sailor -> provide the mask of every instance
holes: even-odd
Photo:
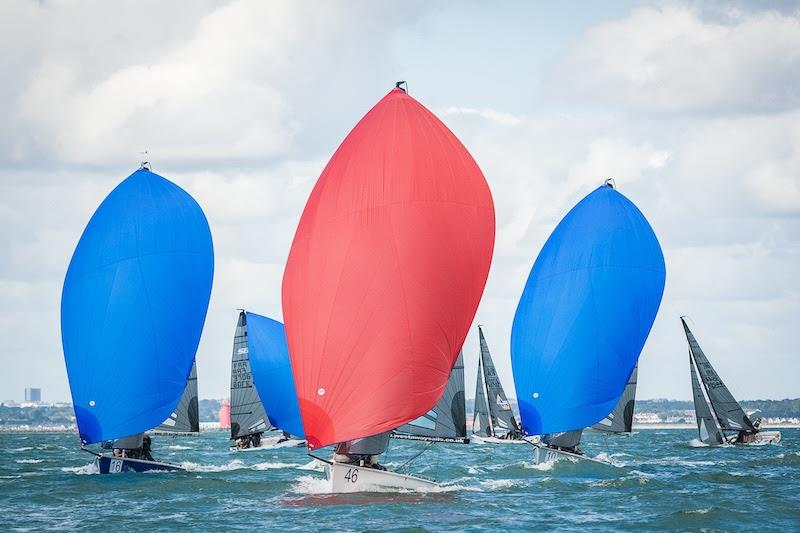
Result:
[[[145,434],[143,438],[143,444],[141,449],[140,458],[147,461],[152,461],[154,460],[151,454],[151,439],[149,435]]]

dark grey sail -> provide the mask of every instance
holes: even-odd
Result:
[[[232,358],[230,411],[231,417],[231,439],[235,439],[249,435],[260,433],[272,429],[264,408],[253,382],[248,353],[246,315],[243,310],[239,316],[235,333]]]
[[[542,438],[542,443],[547,446],[561,449],[574,450],[577,448],[581,440],[583,429],[575,430],[545,435]]]
[[[143,447],[144,433],[141,433],[133,435],[114,440],[111,447],[115,449],[130,450],[139,449]]]
[[[481,326],[478,326],[482,365],[486,384],[487,398],[492,429],[494,436],[499,437],[509,435],[522,435],[511,406],[505,394],[491,357]]]
[[[629,379],[621,396],[611,413],[602,420],[591,427],[592,429],[605,432],[616,433],[631,433],[632,429],[638,370],[638,362],[630,374]]]
[[[392,434],[393,438],[460,443],[468,443],[470,439],[466,438],[466,421],[464,385],[464,373],[463,352],[460,353],[451,371],[449,379],[441,397],[433,409],[424,415],[396,429]]]
[[[488,405],[486,401],[485,386],[480,358],[479,357],[478,364],[476,390],[475,395],[472,432],[477,435],[485,437],[489,437],[493,435],[490,421]]]
[[[705,398],[702,387],[698,380],[693,361],[692,355],[690,350],[689,361],[695,411],[697,421],[699,440],[707,444],[714,445],[723,444],[724,440],[715,421],[710,407]]]
[[[198,403],[197,380],[196,363],[193,363],[184,392],[174,412],[163,422],[153,430],[155,433],[180,434],[189,434],[199,432],[199,414]]]
[[[379,434],[347,441],[337,444],[335,453],[340,455],[361,456],[370,456],[383,454],[388,447],[391,431]]]
[[[724,431],[739,431],[743,430],[753,432],[757,431],[752,422],[724,384],[706,357],[688,326],[685,319],[681,317],[682,322],[689,346],[690,352],[693,357],[700,378],[703,384],[720,428]]]

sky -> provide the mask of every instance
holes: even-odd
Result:
[[[698,340],[726,383],[740,399],[800,397],[800,77],[800,4],[784,2],[518,2],[382,2],[228,1],[37,2],[9,0],[0,5],[0,255],[0,400],[21,400],[26,386],[42,386],[44,401],[67,401],[69,392],[60,340],[59,296],[67,266],[85,224],[104,197],[139,165],[144,150],[155,171],[192,193],[208,217],[215,245],[215,277],[210,306],[197,356],[200,398],[228,397],[231,348],[238,307],[281,320],[280,287],[285,260],[304,204],[320,172],[348,131],[399,80],[407,80],[410,93],[446,123],[472,153],[487,178],[496,205],[497,233],[493,264],[475,323],[482,325],[508,395],[514,396],[509,354],[510,324],[528,272],[550,232],[571,207],[609,177],[646,215],[661,242],[668,271],[661,309],[640,358],[638,397],[690,399],[687,347],[678,316],[688,315]],[[473,325],[465,343],[467,397],[473,397],[478,350],[477,329]]]

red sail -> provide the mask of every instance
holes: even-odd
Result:
[[[429,411],[438,401],[474,316],[487,279],[493,250],[495,229],[493,200],[484,177],[468,151],[442,122],[402,90],[395,89],[382,99],[346,137],[320,176],[303,212],[287,262],[282,289],[283,316],[303,422],[309,449],[391,430]]]

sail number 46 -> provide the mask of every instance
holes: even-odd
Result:
[[[350,468],[349,468],[347,473],[345,474],[344,479],[350,481],[351,483],[355,483],[357,482],[358,474],[358,469]]]

